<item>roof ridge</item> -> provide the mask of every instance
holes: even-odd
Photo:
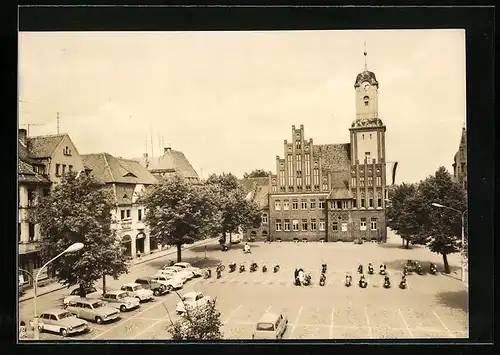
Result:
[[[67,133],[63,133],[61,134],[52,134],[42,135],[32,136],[28,136],[27,139],[42,138],[59,137],[69,136],[69,134]]]
[[[103,157],[104,155],[104,160],[108,170],[111,176],[112,181],[116,181],[116,180],[113,174],[112,170],[110,166],[107,158],[106,155],[111,155],[108,153],[102,153]]]

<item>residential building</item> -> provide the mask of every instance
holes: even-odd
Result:
[[[156,178],[160,180],[174,174],[179,174],[189,181],[196,183],[199,183],[199,176],[183,153],[181,151],[173,150],[169,147],[165,147],[163,155],[158,157],[150,157],[145,152],[142,158],[132,158],[136,161],[149,170]]]
[[[270,214],[269,218],[271,239],[293,240],[298,239],[334,241],[351,241],[357,238],[382,240],[386,240],[385,203],[387,196],[385,134],[386,128],[378,114],[378,90],[379,84],[374,73],[365,69],[362,73],[358,74],[354,83],[356,111],[356,118],[349,129],[350,142],[338,144],[314,144],[313,139],[306,140],[303,124],[298,128],[292,126],[291,141],[284,140],[284,157],[276,156],[276,173],[271,178],[271,192],[269,196]]]
[[[253,240],[267,241],[270,237],[269,222],[269,203],[270,181],[270,177],[256,177],[254,178],[245,178],[238,181],[243,187],[246,193],[246,199],[255,202],[259,207],[261,214],[261,225],[257,228],[250,228],[243,232],[246,240],[252,239]]]
[[[467,135],[465,125],[462,129],[462,133],[460,141],[458,150],[454,157],[453,169],[453,173],[454,179],[462,185],[465,190],[467,190]]]
[[[45,167],[44,173],[47,174],[51,182],[55,184],[59,183],[66,172],[79,171],[83,170],[83,163],[78,151],[70,138],[68,134],[63,134],[39,136],[27,137],[26,130],[19,130],[19,138],[27,148],[31,158],[35,160]]]
[[[152,238],[150,238],[149,232],[144,222],[145,210],[144,206],[138,202],[138,198],[144,190],[159,181],[145,168],[136,161],[115,157],[107,153],[98,153],[96,154],[82,155],[83,162],[86,169],[91,169],[94,177],[98,180],[106,184],[108,189],[112,192],[116,208],[113,214],[113,218],[116,222],[112,226],[117,232],[117,236],[126,248],[126,254],[134,259],[139,251],[142,254],[147,254],[158,248],[158,243]]]
[[[37,272],[42,265],[40,254],[40,226],[34,222],[33,210],[36,206],[38,197],[48,195],[50,190],[51,183],[46,174],[44,174],[45,169],[44,165],[31,158],[26,146],[24,140],[19,139],[18,146],[18,237],[19,259],[19,268],[32,274]],[[26,276],[25,279],[28,284],[32,285],[32,279]],[[20,138],[25,134],[25,130],[20,130]]]

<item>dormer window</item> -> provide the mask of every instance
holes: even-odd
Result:
[[[364,96],[363,99],[365,106],[368,106],[369,102],[369,98],[368,96]]]

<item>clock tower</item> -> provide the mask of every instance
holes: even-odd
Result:
[[[361,119],[378,118],[378,89],[379,85],[374,73],[365,69],[362,73],[358,74],[354,87],[356,92],[355,96],[356,114],[356,119]]]

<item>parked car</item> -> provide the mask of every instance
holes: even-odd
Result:
[[[186,272],[179,272],[179,270],[174,270],[170,269],[164,270],[166,269],[161,269],[155,274],[159,275],[158,274],[166,275],[170,277],[176,277],[180,279],[183,283],[187,282],[188,278],[188,276]]]
[[[231,235],[231,244],[237,244],[241,242],[242,240],[242,234],[238,233]]]
[[[87,331],[89,330],[88,323],[84,320],[78,318],[68,310],[55,308],[41,313],[38,322],[38,327],[40,331],[46,331],[58,333],[64,337],[73,334]],[[30,323],[31,328],[35,328],[33,319]]]
[[[102,289],[91,286],[92,287],[85,288],[84,291],[85,294],[84,297],[87,298],[99,299],[102,295],[103,294],[103,290]],[[69,294],[72,296],[80,296],[80,287],[73,289],[71,293]]]
[[[122,312],[136,308],[140,306],[140,303],[138,299],[133,297],[128,296],[127,292],[120,290],[114,290],[106,292],[100,299],[104,301],[111,307],[118,309]]]
[[[141,284],[135,283],[129,283],[121,286],[121,290],[127,292],[128,296],[136,298],[140,301],[154,300],[154,295],[152,290],[148,289],[144,289]]]
[[[281,314],[277,314],[266,312],[257,323],[254,331],[252,337],[254,339],[280,339],[282,338],[287,327],[288,321],[286,317]]]
[[[202,276],[202,272],[200,268],[194,267],[189,263],[185,262],[179,262],[177,263],[172,266],[177,267],[178,267],[182,269],[193,273],[194,277],[198,277]]]
[[[171,271],[176,272],[180,274],[179,276],[181,276],[187,280],[189,280],[193,278],[194,276],[193,272],[188,271],[181,267],[176,266],[172,266],[164,269],[166,271]]]
[[[168,291],[166,286],[161,283],[157,282],[156,280],[149,276],[143,276],[143,277],[136,278],[135,283],[140,284],[144,289],[148,289],[153,291],[154,296],[159,296],[167,293]]]
[[[172,291],[174,289],[179,289],[183,287],[183,282],[179,277],[174,274],[163,274],[159,273],[152,276],[152,280],[153,279],[157,282],[166,286],[168,292]]]
[[[177,302],[176,312],[179,314],[185,313],[187,309],[188,310],[193,309],[205,305],[210,301],[210,296],[205,296],[202,292],[192,291],[194,292],[189,292],[182,296],[181,301]]]
[[[70,312],[74,314],[79,318],[84,319],[91,321],[95,321],[97,324],[101,324],[107,322],[117,319],[119,316],[119,311],[113,308],[106,305],[103,301],[99,300],[85,298],[81,298],[70,300],[68,304],[66,309]]]

